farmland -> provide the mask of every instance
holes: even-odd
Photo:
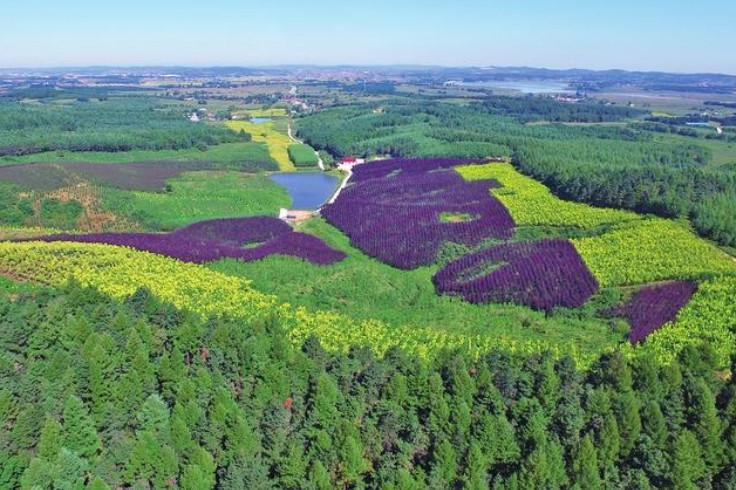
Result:
[[[288,171],[295,170],[295,166],[290,157],[288,150],[292,143],[287,134],[275,128],[275,122],[256,123],[240,120],[242,121],[230,121],[226,123],[227,127],[236,132],[243,131],[252,135],[253,141],[265,144],[272,159],[276,161],[281,171]]]
[[[719,141],[648,130],[647,110],[587,101],[569,104],[542,97],[507,98],[439,86],[365,82],[284,84],[280,73],[273,87],[263,81],[163,77],[140,93],[39,88],[5,99],[6,131],[0,141],[0,334],[0,487],[17,488],[408,488],[697,488],[730,488],[734,458],[726,449],[734,440],[732,364],[736,351],[736,261],[717,245],[729,242],[728,157]],[[369,158],[355,168],[337,200],[294,221],[276,219],[281,208],[293,208],[289,193],[273,181],[283,171],[317,170],[314,147],[328,164],[350,154]],[[588,170],[605,159],[613,169],[639,176],[635,184],[621,177],[594,199]],[[669,181],[670,189],[650,189],[634,163]],[[288,124],[307,142],[295,145],[285,132]],[[699,461],[699,469],[687,477],[683,461]],[[585,169],[579,180],[568,164]]]

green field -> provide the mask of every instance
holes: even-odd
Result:
[[[271,157],[265,144],[248,142],[246,143],[225,143],[202,150],[197,149],[175,150],[135,150],[123,152],[81,152],[59,151],[12,157],[0,157],[0,165],[7,165],[27,163],[60,163],[71,162],[114,163],[155,162],[161,161],[172,162],[207,162],[235,170],[274,170],[278,168],[275,162]]]
[[[277,216],[280,207],[290,207],[291,199],[286,191],[263,175],[246,174],[234,172],[189,172],[168,182],[170,190],[164,193],[129,191],[111,188],[100,188],[102,202],[110,212],[139,224],[145,229],[160,230],[170,230],[198,221],[216,218],[250,216],[258,215]]]
[[[288,148],[290,158],[296,167],[300,168],[305,167],[316,167],[318,163],[318,158],[314,150],[311,146],[304,144],[291,144]]]

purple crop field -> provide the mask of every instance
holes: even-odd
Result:
[[[434,277],[435,286],[438,293],[457,294],[472,303],[509,302],[526,305],[535,309],[548,311],[556,307],[579,307],[597,291],[598,284],[570,242],[558,238],[536,242],[508,243],[466,255],[446,265]]]
[[[626,303],[612,312],[616,316],[622,316],[627,318],[631,326],[629,337],[630,342],[635,344],[644,340],[651,334],[667,323],[675,320],[678,313],[690,300],[697,289],[697,284],[684,281],[678,281],[665,284],[645,287],[641,289]]]
[[[294,232],[290,226],[279,219],[268,217],[253,217],[251,218],[219,219],[201,222],[165,234],[143,233],[110,233],[79,235],[59,234],[30,239],[50,242],[55,241],[62,241],[119,245],[172,257],[183,261],[198,263],[210,262],[225,258],[232,258],[248,261],[260,260],[271,255],[287,255],[301,258],[317,265],[329,265],[344,259],[345,253],[330,247],[317,237],[302,233]],[[244,247],[252,244],[251,248]]]
[[[489,188],[500,185],[494,180],[467,182],[453,170],[454,166],[470,163],[466,160],[448,159],[393,159],[355,167],[350,185],[346,187],[334,204],[323,207],[322,213],[328,221],[349,236],[352,244],[370,256],[400,269],[412,269],[433,263],[443,243],[453,242],[476,247],[486,238],[511,238],[515,224],[506,208],[489,193]],[[447,214],[468,216],[468,220],[442,221],[442,216]]]

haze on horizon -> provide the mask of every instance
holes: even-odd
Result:
[[[491,66],[532,66],[552,68],[624,69],[646,71],[736,73],[736,57],[729,53],[736,40],[736,32],[728,20],[736,17],[736,2],[725,0],[702,2],[674,0],[665,5],[629,0],[599,2],[595,5],[579,0],[509,2],[474,0],[460,0],[433,5],[418,0],[357,2],[335,0],[260,2],[249,0],[216,0],[209,2],[189,0],[130,0],[108,4],[91,0],[56,1],[28,0],[4,6],[5,26],[0,32],[0,68],[58,67],[99,65],[112,66],[256,66],[296,64]]]

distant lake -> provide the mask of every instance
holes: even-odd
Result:
[[[314,210],[318,208],[328,200],[336,190],[339,183],[338,178],[327,174],[314,172],[316,173],[283,173],[273,174],[269,176],[270,179],[287,190],[292,198],[292,209]]]
[[[575,93],[575,90],[570,89],[567,83],[551,81],[482,81],[480,82],[454,82],[455,85],[467,87],[476,87],[496,89],[515,90],[525,93],[534,94],[559,93]]]
[[[260,124],[269,122],[273,121],[273,119],[268,117],[252,117],[249,121],[255,124]]]

